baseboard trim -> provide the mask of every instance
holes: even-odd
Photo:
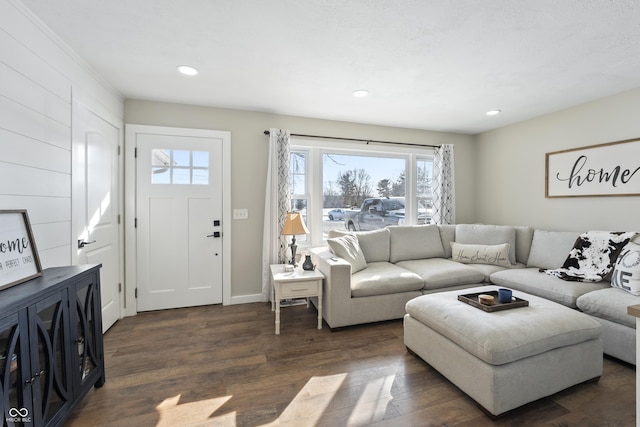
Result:
[[[250,303],[263,302],[262,299],[262,294],[249,294],[251,295],[232,296],[231,299],[230,303],[231,305],[238,304],[245,304]]]

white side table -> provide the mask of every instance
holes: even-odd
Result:
[[[275,308],[275,334],[280,335],[280,300],[285,299],[308,298],[314,296],[318,297],[318,329],[322,329],[322,296],[324,275],[319,270],[306,271],[296,267],[293,272],[284,272],[284,264],[275,264],[270,266],[274,296],[272,299],[272,312]],[[307,307],[310,303],[307,299]]]

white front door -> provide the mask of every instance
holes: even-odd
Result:
[[[223,196],[222,177],[223,138],[137,133],[135,143],[137,148],[136,171],[137,311],[143,311],[222,303],[222,262],[223,258],[222,231]]]
[[[118,150],[120,130],[91,111],[79,102],[74,99],[72,132],[73,218],[72,225],[74,242],[72,242],[72,263],[77,264],[103,264],[100,271],[103,332],[112,326],[121,316],[122,306],[120,297],[121,277],[121,246],[119,216],[119,172],[120,168]]]

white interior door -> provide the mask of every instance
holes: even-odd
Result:
[[[136,176],[137,292],[137,310],[142,311],[222,303],[222,203],[222,158],[223,140],[215,138],[154,134],[137,134]]]
[[[73,169],[73,222],[74,238],[72,254],[73,264],[103,264],[100,273],[103,328],[104,332],[121,317],[122,305],[120,296],[121,276],[121,246],[119,216],[119,172],[120,168],[118,151],[119,139],[119,129],[95,114],[79,102],[74,100],[73,105],[72,145]]]

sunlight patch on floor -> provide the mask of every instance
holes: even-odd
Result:
[[[186,403],[180,403],[181,394],[166,399],[156,407],[159,415],[159,419],[156,426],[161,427],[172,427],[194,423],[199,424],[207,421],[211,421],[211,415],[226,403],[233,396],[227,396]],[[236,412],[231,412],[224,415],[215,417],[215,425],[219,425],[236,426]]]
[[[332,417],[326,412],[331,410],[331,405],[347,378],[347,373],[334,375],[310,378],[304,386],[291,401],[277,419],[264,426],[269,426],[310,425],[314,425],[323,420],[327,421],[326,417]],[[180,403],[181,395],[177,395],[166,399],[156,407],[159,417],[156,426],[199,425],[204,424],[214,426],[220,425],[229,426],[237,426],[237,413],[234,411],[218,416],[213,415],[227,402],[231,399],[232,395],[192,402]],[[391,390],[396,375],[388,375],[369,381],[360,394],[356,403],[348,409],[350,413],[347,425],[352,426],[364,426],[384,419],[388,405],[393,398]],[[341,408],[339,403],[336,411],[340,412],[348,407]]]
[[[388,403],[393,399],[391,391],[392,386],[395,379],[395,375],[389,375],[367,383],[365,388],[353,410],[348,422],[348,426],[361,426],[370,424],[384,419]]]
[[[319,421],[343,383],[347,376],[347,373],[321,377],[313,377],[308,381],[275,422],[267,425],[273,426],[278,425],[292,425],[303,420],[305,425],[314,425]]]

